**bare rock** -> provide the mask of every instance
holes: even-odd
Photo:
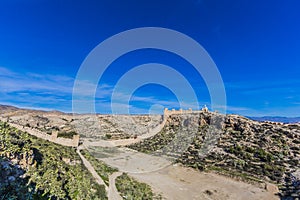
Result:
[[[265,189],[269,192],[274,194],[278,194],[279,192],[279,190],[277,186],[273,184],[269,183],[265,183]]]

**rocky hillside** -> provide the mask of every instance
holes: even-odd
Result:
[[[44,111],[21,109],[10,106],[0,106],[0,116],[6,121],[23,126],[30,127],[50,134],[54,131],[58,131],[58,137],[72,138],[74,134],[80,134],[82,138],[99,139],[120,139],[131,138],[146,133],[151,129],[157,126],[162,120],[160,115],[84,115],[75,115],[54,111],[50,111],[48,112]]]
[[[80,116],[76,116],[71,124],[77,132],[82,133],[81,136],[85,138],[96,139],[125,139],[130,138],[147,133],[149,130],[157,126],[162,121],[162,117],[159,115],[99,115],[95,116],[84,115]]]
[[[0,120],[0,200],[13,199],[19,200],[36,199],[79,199],[104,199],[113,198],[110,190],[106,190],[109,185],[111,175],[119,170],[110,167],[103,162],[98,160],[85,149],[81,147],[79,152],[75,148],[58,145],[35,137],[10,126],[9,124]],[[33,111],[24,110],[11,107],[4,107],[1,114],[1,119],[8,119],[2,116],[9,117],[8,121],[18,124],[26,123],[30,123],[29,127],[35,128],[40,127],[40,124],[45,124],[51,128],[52,123],[56,123],[80,120],[81,118],[86,119],[86,115],[80,116],[74,120],[73,116],[66,114],[53,112]],[[114,193],[120,193],[124,199],[162,199],[159,195],[154,194],[150,186],[144,183],[139,182],[126,174],[121,173],[121,177],[114,180],[118,190]],[[89,161],[96,174],[103,180],[104,184],[99,183],[94,176],[88,166],[84,165],[80,157],[82,155]],[[147,122],[143,117],[136,116],[139,123],[143,124]],[[50,121],[57,117],[56,121]]]
[[[128,147],[145,153],[162,154],[186,166],[206,171],[212,171],[241,180],[254,183],[272,183],[277,185],[279,189],[278,194],[283,199],[295,199],[300,197],[300,124],[289,124],[255,121],[236,115],[229,115],[225,116],[217,113],[204,112],[200,113],[167,116],[165,127],[156,135]],[[93,196],[97,193],[106,196],[102,188],[97,187],[80,162],[75,150],[71,148],[67,148],[37,139],[9,127],[2,122],[0,126],[1,136],[0,141],[1,195],[15,195],[26,191],[28,195],[50,196],[55,193],[64,197],[71,196],[67,191],[73,190],[72,194],[79,194],[79,186],[81,191],[89,187],[94,189],[85,192]],[[128,138],[145,133],[163,120],[161,116],[146,116],[138,115],[132,116],[120,115],[116,116],[104,115],[74,115],[57,112],[48,112],[20,109],[8,106],[0,106],[0,116],[2,120],[38,129],[49,134],[56,129],[61,137],[69,137],[78,132],[84,138],[93,140],[98,139],[115,139]],[[84,184],[80,186],[64,180],[73,180],[74,176],[83,180]],[[45,186],[51,180],[56,187],[51,189]],[[6,188],[18,188],[18,191],[12,190]],[[55,170],[55,166],[59,166],[59,171]]]
[[[54,199],[107,199],[105,188],[97,184],[91,175],[83,165],[75,149],[58,145],[36,138],[9,126],[6,123],[0,122],[0,199]]]
[[[284,199],[292,199],[300,196],[300,179],[299,175],[300,157],[300,126],[295,124],[267,123],[254,121],[240,116],[234,115],[223,116],[215,113],[202,113],[191,115],[173,115],[169,116],[166,125],[162,131],[153,137],[128,147],[147,153],[163,153],[168,156],[175,157],[177,162],[183,163],[184,165],[202,170],[209,170],[243,180],[257,183],[262,182],[270,182],[278,185],[280,191],[278,194]],[[192,141],[186,148],[179,145],[170,145],[175,139],[177,144],[186,144],[190,140]],[[212,120],[223,119],[225,121],[220,120],[212,126],[209,126]]]

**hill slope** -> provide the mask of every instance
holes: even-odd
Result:
[[[206,170],[213,171],[233,177],[252,182],[271,182],[277,184],[280,189],[280,196],[284,198],[300,196],[300,178],[295,175],[299,172],[300,160],[300,126],[295,124],[267,123],[253,121],[246,118],[235,115],[224,116],[224,123],[220,123],[221,131],[209,126],[212,117],[219,117],[212,113],[191,114],[187,119],[187,115],[173,115],[169,116],[167,123],[163,130],[158,134],[153,137],[136,144],[130,145],[130,148],[147,153],[163,153],[176,158],[176,161],[190,167],[196,168],[200,170]],[[184,127],[188,120],[194,122],[189,126],[196,126],[197,132],[193,137],[190,145],[180,154],[177,148],[170,149],[170,144],[174,138],[178,138],[178,135],[183,134]],[[209,143],[211,148],[207,151],[205,156],[203,156],[203,147]],[[188,136],[192,133],[186,130],[185,134]],[[215,139],[207,133],[214,133]],[[212,137],[208,143],[206,137]],[[181,137],[183,143],[185,138]]]
[[[6,123],[0,122],[0,177],[0,199],[60,199],[107,199],[106,195],[105,188],[97,184],[81,162],[79,157],[74,148],[62,146],[36,138],[9,126]]]

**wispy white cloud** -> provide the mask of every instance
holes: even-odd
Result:
[[[4,67],[0,67],[0,102],[3,104],[8,104],[22,107],[33,108],[41,108],[51,110],[55,109],[68,112],[72,112],[72,97],[74,81],[73,77],[57,74],[41,74],[29,72],[25,73],[19,73]],[[266,82],[258,83],[243,82],[235,83],[229,83],[225,84],[229,95],[235,94],[235,100],[239,97],[238,102],[228,102],[231,104],[226,106],[227,113],[236,113],[251,116],[279,115],[288,116],[294,116],[299,115],[300,96],[297,90],[294,86],[294,91],[289,91],[290,86],[296,84],[300,84],[300,80],[290,80],[286,82],[279,82],[270,83]],[[205,104],[209,106],[211,103],[207,101],[196,102],[188,101],[189,99],[179,103],[176,98],[169,99],[165,96],[162,98],[158,96],[140,96],[135,94],[131,95],[122,90],[114,91],[114,85],[104,84],[101,83],[97,88],[95,95],[95,105],[97,112],[110,113],[112,105],[115,111],[119,112],[130,109],[130,113],[148,113],[152,110],[158,112],[162,107],[175,108],[181,107],[184,109],[192,108],[197,109]],[[87,96],[92,93],[95,87],[88,82],[81,83],[78,92],[82,98],[76,99],[84,105],[89,102]],[[282,97],[275,102],[271,98],[267,98],[272,91],[272,95],[281,93]],[[116,97],[111,105],[111,96],[113,92]],[[257,95],[252,95],[255,93],[260,93],[260,99],[256,101]],[[223,107],[214,106],[214,109],[218,109],[223,110]],[[263,102],[269,102],[268,106]],[[130,103],[125,101],[130,100]]]
[[[34,107],[52,109],[57,109],[70,112],[72,107],[72,97],[74,81],[74,78],[69,76],[48,74],[40,74],[29,72],[24,74],[12,71],[6,68],[2,67],[0,69],[0,95],[1,93],[0,101],[23,107],[34,108]],[[137,96],[139,95],[130,96],[125,92],[120,92],[122,91],[115,92],[116,101],[111,104],[110,99],[115,87],[107,84],[96,85],[96,94],[94,90],[95,86],[89,82],[80,82],[79,86],[76,91],[80,98],[76,99],[81,102],[82,105],[89,102],[89,95],[95,93],[96,106],[100,112],[105,111],[109,112],[112,105],[117,112],[128,109],[132,112],[136,113],[141,112],[148,112],[148,108],[131,105],[123,101],[129,98],[132,102],[137,101],[143,102],[148,104],[165,105],[171,108],[178,107],[179,103],[175,100],[164,100],[151,96]],[[195,108],[195,104],[188,102],[181,102],[181,106]]]
[[[0,70],[0,89],[6,93],[13,92],[29,91],[32,92],[44,92],[46,91],[51,93],[58,92],[62,94],[70,94],[72,91],[73,78],[65,76],[53,75],[42,75],[30,73],[26,73],[24,74],[13,72],[9,70],[2,67]]]
[[[47,109],[59,109],[64,108],[69,111],[71,109],[65,108],[67,105],[67,100],[72,93],[73,82],[73,78],[67,76],[47,74],[43,75],[34,73],[19,73],[0,66],[0,100],[1,102],[15,105],[23,107],[28,107],[32,108],[35,107]],[[53,107],[49,106],[53,104]]]
[[[11,76],[15,75],[15,73],[8,69],[3,67],[0,67],[0,76]]]

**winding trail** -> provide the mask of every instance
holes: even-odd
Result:
[[[116,147],[125,146],[140,142],[142,140],[144,140],[154,136],[160,132],[163,128],[165,125],[167,121],[167,117],[164,116],[163,121],[157,126],[149,131],[149,132],[139,136],[138,135],[136,139],[129,139],[111,140],[100,140],[93,142],[85,140],[83,142],[83,146],[92,146],[111,147]]]
[[[83,163],[87,170],[91,173],[97,184],[106,186],[105,187],[105,189],[109,200],[121,200],[123,199],[119,194],[115,185],[115,180],[118,176],[122,175],[122,172],[117,172],[109,176],[109,187],[107,186],[103,180],[98,174],[92,165],[80,152],[81,149],[84,149],[84,146],[79,146],[76,151],[77,153],[80,157]],[[54,142],[49,139],[44,137],[44,134],[34,129],[30,129],[13,123],[7,123],[11,126],[18,129],[19,130],[23,131],[42,139],[50,141],[50,142]],[[62,143],[61,145],[67,146],[71,146],[70,145]],[[0,120],[4,121],[1,117]]]
[[[94,168],[88,160],[80,153],[80,149],[84,149],[83,148],[81,145],[78,149],[77,147],[77,152],[83,162],[84,165],[92,175],[96,181],[99,185],[104,185],[108,198],[108,200],[121,200],[123,199],[120,195],[115,185],[115,180],[118,176],[122,175],[122,172],[116,172],[110,175],[109,178],[109,186],[106,185],[103,180],[98,174],[95,170]]]
[[[121,200],[123,199],[120,195],[117,189],[115,184],[115,180],[117,177],[122,175],[124,173],[120,172],[117,172],[113,173],[113,174],[109,176],[109,182],[108,199],[111,200]]]
[[[84,148],[83,146],[79,146],[77,149],[77,152],[82,160],[84,165],[92,175],[96,181],[99,185],[104,185],[108,198],[108,200],[121,200],[123,199],[120,195],[115,185],[115,180],[118,176],[122,175],[122,172],[116,172],[110,175],[109,178],[109,186],[106,185],[103,180],[98,174],[95,170],[93,166],[91,164],[80,152],[81,149],[85,149]]]
[[[80,152],[80,148],[78,148],[76,152],[77,152],[83,162],[84,165],[92,175],[96,181],[99,185],[104,185],[105,187],[106,192],[108,193],[109,189],[106,185],[103,180],[98,174],[95,170],[93,166],[91,164]]]

